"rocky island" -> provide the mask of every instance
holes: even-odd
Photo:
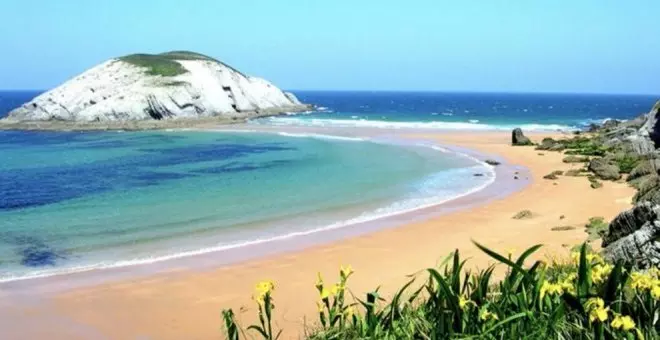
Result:
[[[7,118],[0,120],[0,129],[88,130],[109,129],[144,129],[199,126],[206,124],[241,122],[249,118],[308,110],[310,106],[301,103],[293,94],[284,92],[264,79],[248,76],[219,60],[197,53],[186,51],[175,51],[159,54],[137,54],[111,59],[79,75],[56,88],[44,93],[10,112]]]

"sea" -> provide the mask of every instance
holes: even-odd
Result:
[[[257,245],[266,246],[271,242],[332,229],[355,228],[360,223],[425,208],[480,190],[492,183],[496,174],[491,167],[472,157],[450,152],[428,143],[404,143],[389,139],[368,138],[357,133],[360,128],[452,130],[508,130],[516,126],[528,131],[576,130],[607,119],[630,119],[650,109],[657,97],[645,96],[537,94],[361,92],[322,92],[294,91],[303,102],[317,105],[314,111],[249,121],[248,125],[275,127],[269,130],[205,131],[176,130],[160,131],[66,132],[0,131],[0,282],[12,281],[166,261],[172,259]],[[0,117],[40,93],[36,91],[0,91]],[[323,134],[295,134],[277,131],[289,126],[355,128],[354,136]]]

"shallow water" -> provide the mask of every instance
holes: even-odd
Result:
[[[6,281],[23,277],[52,275],[58,273],[158,261],[182,255],[237,247],[250,242],[316,228],[349,227],[351,223],[412,209],[463,193],[493,180],[489,176],[475,177],[474,172],[489,173],[487,168],[469,159],[441,152],[426,146],[396,146],[353,138],[309,137],[304,138],[271,134],[204,132],[124,132],[90,133],[14,132],[0,132],[0,247],[0,280]]]

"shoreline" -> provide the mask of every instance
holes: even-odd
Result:
[[[0,119],[0,130],[19,131],[56,131],[65,132],[72,131],[81,132],[104,131],[141,131],[175,129],[190,128],[210,128],[219,125],[226,125],[243,124],[252,119],[282,116],[288,113],[298,113],[308,111],[313,109],[313,105],[303,104],[299,106],[284,107],[280,108],[264,109],[258,112],[249,112],[233,113],[229,115],[221,115],[206,117],[169,119],[157,120],[137,120],[94,122],[72,121],[21,121],[4,118]]]
[[[60,282],[76,281],[68,287],[58,287],[55,291],[68,290],[110,281],[117,281],[116,274],[122,279],[129,279],[142,276],[162,274],[175,267],[185,267],[191,269],[203,269],[207,266],[196,266],[195,261],[213,262],[213,267],[225,266],[273,254],[266,252],[261,255],[258,248],[270,244],[278,246],[277,254],[324,244],[329,240],[336,241],[398,226],[407,222],[437,217],[450,212],[468,208],[521,189],[530,183],[524,178],[514,182],[510,180],[514,173],[527,177],[525,168],[512,167],[504,163],[495,168],[485,163],[485,159],[500,159],[495,155],[488,155],[471,150],[423,139],[401,136],[394,140],[390,138],[380,140],[362,135],[351,135],[352,137],[322,134],[312,134],[308,135],[283,132],[279,129],[271,131],[231,130],[221,128],[212,130],[206,129],[198,129],[203,132],[214,131],[232,133],[241,131],[250,133],[269,134],[279,134],[294,137],[368,141],[374,143],[389,144],[393,147],[411,147],[430,148],[438,152],[451,154],[451,157],[463,157],[491,172],[487,177],[490,181],[471,188],[467,191],[429,203],[391,212],[368,215],[357,215],[326,225],[289,230],[263,238],[243,240],[235,244],[225,244],[164,255],[154,258],[147,258],[119,261],[98,267],[93,265],[76,267],[60,272],[49,272],[0,280],[0,289],[11,291],[15,289],[32,291],[40,286],[49,287]],[[134,277],[132,271],[141,272]],[[129,274],[123,275],[123,270]]]
[[[586,237],[580,228],[571,231],[559,232],[549,230],[556,224],[583,224],[588,215],[610,217],[629,206],[633,190],[622,183],[607,183],[603,189],[588,191],[588,182],[583,178],[561,178],[556,185],[541,178],[548,169],[562,166],[560,154],[546,153],[542,158],[533,148],[509,146],[509,135],[501,132],[457,133],[424,132],[410,133],[416,137],[476,150],[482,154],[497,155],[511,165],[526,166],[530,171],[530,184],[523,189],[501,198],[501,192],[482,204],[471,202],[474,206],[440,215],[418,214],[418,218],[400,217],[401,227],[383,228],[337,239],[324,239],[322,243],[282,252],[272,248],[250,260],[221,267],[214,261],[196,271],[187,269],[115,282],[110,282],[44,297],[45,303],[32,311],[31,322],[43,320],[55,314],[80,328],[91,329],[94,334],[113,337],[130,338],[147,334],[156,338],[218,337],[221,321],[218,315],[222,308],[247,309],[254,312],[250,298],[253,283],[266,278],[274,279],[279,284],[275,296],[278,302],[279,327],[285,328],[285,337],[293,336],[302,330],[302,315],[313,315],[315,296],[313,284],[317,270],[332,278],[340,264],[351,264],[357,271],[351,287],[357,296],[382,284],[385,295],[406,279],[406,275],[434,264],[454,248],[460,248],[464,256],[474,256],[473,264],[484,265],[489,262],[469,245],[472,238],[500,251],[509,246],[527,247],[539,242],[549,244],[550,252],[563,250],[563,245],[578,242]],[[511,221],[511,216],[527,206],[539,216],[525,221]],[[53,325],[48,330],[62,338],[77,334],[71,327]],[[17,320],[19,306],[9,303],[2,313],[2,320]],[[534,140],[548,134],[529,134]],[[567,216],[565,220],[559,221],[560,214]],[[122,324],[122,329],[116,329],[113,325]],[[185,315],[174,311],[186,310]],[[10,300],[0,301],[5,306]]]

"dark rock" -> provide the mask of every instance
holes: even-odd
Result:
[[[607,259],[613,261],[622,260],[633,265],[638,268],[647,268],[660,265],[660,243],[656,242],[660,235],[660,222],[658,219],[658,211],[660,207],[651,203],[642,203],[627,211],[621,213],[609,224],[608,231],[603,236],[602,245],[604,249],[604,254]]]
[[[586,132],[593,133],[597,132],[600,130],[601,126],[598,124],[594,123],[590,123],[586,129]]]
[[[482,177],[485,175],[482,173],[476,173],[472,175],[475,177]]]
[[[490,159],[488,159],[484,161],[487,164],[493,166],[497,166],[501,164],[500,162]]]
[[[512,131],[512,145],[517,146],[534,145],[528,137],[524,136],[523,131],[519,128],[517,128]]]
[[[590,185],[592,189],[597,189],[602,188],[603,184],[601,182],[597,181],[592,181]]]
[[[546,175],[542,178],[549,180],[557,180],[558,178],[558,176],[556,174],[552,173],[547,175]]]
[[[636,205],[631,209],[623,212],[616,216],[610,223],[607,231],[602,238],[602,247],[606,247],[618,240],[638,230],[641,226],[647,222],[657,220],[658,218],[657,208],[654,204],[647,202]]]
[[[611,162],[603,158],[594,158],[589,161],[588,169],[594,173],[597,177],[603,180],[617,180],[621,178],[619,167]]]

